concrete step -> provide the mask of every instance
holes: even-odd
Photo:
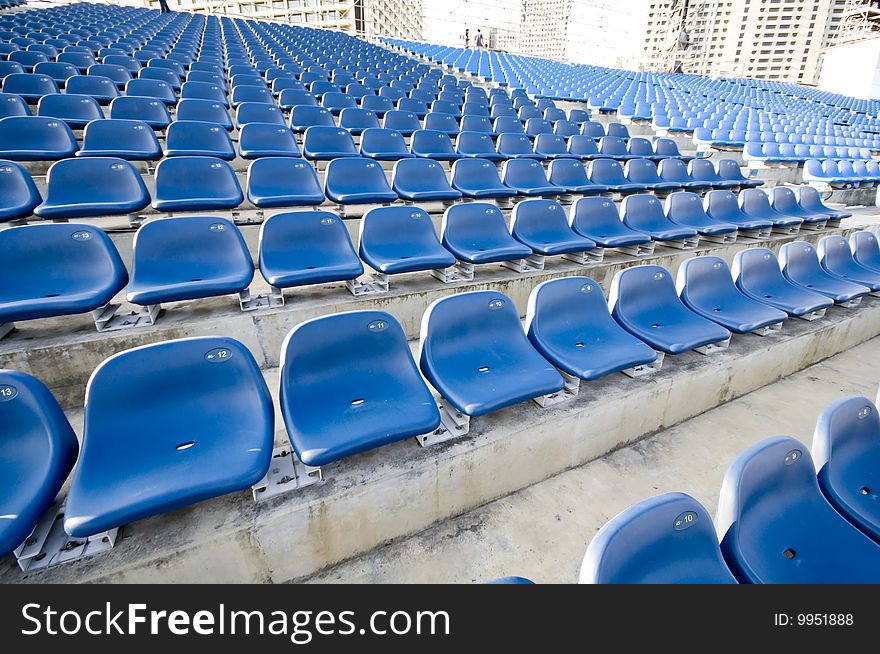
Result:
[[[105,554],[23,576],[10,558],[0,572],[0,582],[196,582],[211,579],[214,583],[295,581],[370,551],[603,456],[758,389],[880,335],[880,298],[869,297],[854,311],[834,306],[824,318],[811,322],[791,319],[782,330],[765,337],[750,335],[735,336],[728,349],[706,356],[692,352],[668,358],[657,374],[633,379],[617,374],[582,386],[578,398],[542,410],[531,401],[472,420],[470,435],[427,448],[419,447],[412,438],[323,467],[326,481],[256,504],[247,492],[239,492],[128,525],[116,547]],[[693,456],[686,447],[674,461],[675,468],[698,480],[705,470],[703,450],[711,451],[727,436],[713,427],[711,434],[704,433]],[[812,418],[822,403],[795,397],[789,401]],[[624,501],[604,507],[586,495],[580,501],[594,503],[599,511],[614,513]],[[81,434],[82,412],[70,413],[75,429]],[[268,386],[276,392],[277,370],[267,371]],[[646,490],[637,477],[630,483],[642,496]],[[847,376],[838,373],[834,383],[843,390]],[[277,422],[276,439],[284,441],[283,423]],[[784,413],[790,405],[782,401],[777,411]],[[530,575],[529,568],[506,571]],[[724,466],[730,458],[726,453],[717,463]],[[564,572],[571,580],[572,560]],[[620,481],[612,491],[628,486]],[[876,353],[859,361],[876,359]]]
[[[816,244],[823,235],[848,234],[877,220],[860,214],[844,221],[842,228],[789,236],[772,235],[769,239],[740,238],[733,244],[722,245],[703,242],[695,250],[681,250],[657,245],[653,255],[635,256],[609,251],[603,262],[581,265],[556,257],[548,259],[544,270],[516,273],[497,264],[478,267],[473,281],[444,284],[424,272],[392,276],[389,294],[354,297],[341,282],[288,290],[286,306],[247,312],[240,311],[237,297],[227,296],[168,304],[155,325],[98,333],[89,314],[16,323],[16,331],[0,341],[0,368],[20,369],[41,379],[65,407],[77,406],[81,401],[85,384],[94,368],[112,354],[141,345],[183,337],[220,334],[238,339],[247,346],[264,369],[278,366],[281,343],[292,327],[307,319],[344,311],[382,309],[397,317],[409,339],[417,339],[423,313],[430,303],[449,294],[475,290],[496,290],[511,297],[521,316],[525,315],[529,293],[538,283],[561,276],[584,275],[593,277],[607,292],[613,277],[619,270],[639,264],[661,265],[675,275],[681,262],[694,256],[715,254],[730,263],[738,250],[748,247],[768,247],[777,251],[786,242],[802,239]],[[268,293],[268,286],[258,271],[251,285],[251,295]],[[246,238],[254,251],[258,232],[256,226],[245,229]],[[119,313],[137,310],[135,306],[124,304],[124,291],[114,300],[123,304]],[[122,248],[125,259],[130,259],[130,247]]]

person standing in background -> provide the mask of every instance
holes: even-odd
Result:
[[[474,38],[476,48],[484,48],[484,41],[483,36],[479,28]]]
[[[171,11],[168,5],[167,0],[159,0],[160,9],[161,13],[168,13]]]
[[[470,29],[466,28],[463,35],[464,47],[467,48],[469,47],[470,39],[469,30]]]

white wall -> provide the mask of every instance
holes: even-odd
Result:
[[[825,51],[818,86],[821,90],[848,95],[863,99],[880,98],[880,38],[874,38],[865,41],[829,48]]]

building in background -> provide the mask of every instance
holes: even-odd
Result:
[[[822,54],[822,62],[818,85],[821,90],[853,96],[864,99],[873,98],[880,98],[880,0],[847,0],[842,19],[829,47]]]
[[[710,76],[736,76],[810,84],[816,83],[820,64],[820,54],[831,42],[843,15],[848,0],[649,0],[644,41],[644,58],[640,66],[649,70],[677,71]]]
[[[340,30],[350,34],[370,38],[385,35],[409,39],[423,39],[422,0],[167,0],[172,9],[202,13],[278,21],[305,26]],[[158,8],[159,0],[142,0],[146,6]]]

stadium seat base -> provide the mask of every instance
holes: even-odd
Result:
[[[604,248],[601,247],[597,247],[587,251],[563,254],[561,258],[565,260],[573,262],[580,265],[586,265],[590,263],[601,263],[604,259]]]
[[[862,297],[858,297],[852,299],[845,302],[839,303],[837,306],[850,309],[860,305],[862,301]]]
[[[324,481],[321,467],[309,466],[301,462],[290,447],[282,446],[274,449],[269,470],[261,480],[252,486],[252,492],[255,501],[264,501],[277,496]]]
[[[819,221],[821,222],[805,223],[800,227],[804,231],[821,231],[826,229],[828,221]]]
[[[161,305],[148,305],[141,308],[139,312],[130,312],[126,314],[117,315],[119,304],[108,304],[93,311],[92,316],[98,332],[110,332],[133,328],[142,325],[154,325],[161,310]]]
[[[564,381],[564,386],[560,391],[546,395],[541,396],[531,399],[537,404],[543,408],[551,407],[572,400],[578,395],[580,382],[579,378],[564,371],[557,369]]]
[[[468,434],[470,430],[470,416],[458,411],[446,398],[441,398],[438,404],[441,417],[441,425],[431,433],[419,435],[415,437],[421,447],[429,447],[439,443],[448,441]]]
[[[732,232],[723,234],[701,235],[701,239],[706,242],[718,244],[731,244],[737,241],[737,232]]]
[[[63,528],[64,506],[56,499],[47,510],[30,535],[14,552],[19,568],[24,572],[30,572],[73,561],[85,557],[95,555],[113,548],[119,538],[120,527],[96,534],[87,538],[73,538],[67,535]]]
[[[11,333],[14,329],[14,323],[4,323],[0,324],[0,340],[1,340]]]
[[[466,281],[473,281],[475,265],[461,261],[457,261],[455,265],[449,267],[444,269],[435,269],[431,271],[433,277],[444,283],[450,283]]]
[[[661,370],[665,355],[665,353],[660,351],[656,351],[657,357],[653,362],[632,367],[621,370],[621,373],[629,377],[634,378],[640,377],[652,374]]]
[[[504,267],[518,273],[525,273],[535,271],[543,271],[545,266],[545,255],[534,254],[528,258],[506,261],[501,264]]]
[[[643,243],[635,245],[618,247],[615,249],[622,253],[634,256],[648,256],[653,255],[655,248],[655,241],[650,241],[647,243]]]
[[[694,348],[695,352],[705,355],[710,355],[726,349],[728,348],[732,337],[728,337],[727,339],[717,342]]]
[[[766,336],[781,330],[783,326],[783,322],[781,322],[768,325],[752,331],[751,333],[755,334],[759,336]]]
[[[823,317],[826,313],[826,309],[822,308],[815,311],[809,312],[796,317],[806,321],[813,321]]]
[[[383,294],[389,292],[389,280],[388,275],[377,272],[373,272],[352,280],[345,280],[346,287],[354,296],[359,297],[367,295]]]
[[[801,225],[778,225],[772,227],[771,231],[775,234],[786,235],[795,235],[799,233]]]
[[[757,230],[748,230],[740,228],[738,231],[738,234],[743,237],[761,240],[765,239],[770,238],[771,229],[770,227]]]
[[[700,235],[697,236],[672,240],[658,241],[658,244],[668,247],[683,250],[689,250],[697,248],[700,240]]]
[[[270,293],[253,296],[247,288],[239,293],[239,301],[241,310],[245,312],[269,308],[275,308],[284,306],[285,302],[282,289],[274,287],[270,287]]]
[[[841,224],[841,218],[831,218],[826,222],[825,227],[827,229],[836,229],[840,228]]]

